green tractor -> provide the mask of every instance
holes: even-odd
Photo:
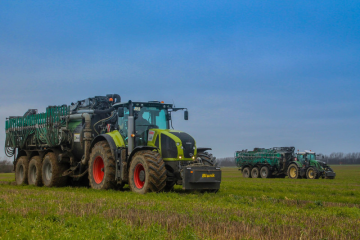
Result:
[[[221,181],[221,169],[215,164],[215,159],[208,151],[212,149],[198,147],[193,137],[184,132],[172,129],[172,113],[184,109],[184,119],[188,121],[188,111],[184,108],[176,108],[171,104],[157,101],[141,102],[121,102],[120,96],[116,94],[110,94],[105,96],[98,96],[78,101],[70,105],[54,106],[49,106],[44,113],[37,113],[36,109],[31,109],[22,116],[16,117],[9,117],[6,121],[6,155],[14,156],[15,174],[17,184],[29,184],[39,186],[55,187],[78,182],[87,182],[94,189],[117,189],[129,184],[131,190],[138,193],[166,191],[172,190],[175,184],[182,185],[184,190],[194,190],[215,192],[219,190]]]
[[[305,177],[309,179],[317,179],[321,177],[323,178],[330,179],[334,179],[336,175],[336,174],[330,166],[329,166],[324,162],[316,159],[317,157],[316,153],[311,151],[306,150],[303,152],[298,152],[296,155],[297,160],[303,164],[306,170],[305,172],[304,170]]]

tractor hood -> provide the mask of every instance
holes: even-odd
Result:
[[[181,131],[165,129],[150,129],[148,132],[148,139],[147,145],[159,148],[162,156],[163,160],[168,161],[193,161],[196,157],[197,151],[195,139],[187,133]]]

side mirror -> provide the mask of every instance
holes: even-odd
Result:
[[[119,117],[124,117],[124,108],[120,107],[117,109],[118,118]]]
[[[184,111],[184,120],[188,120],[188,111],[186,111],[188,110]]]

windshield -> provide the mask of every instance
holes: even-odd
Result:
[[[135,107],[134,110],[137,115],[137,117],[135,121],[136,129],[137,129],[147,128],[147,126],[154,128],[164,129],[168,129],[167,112],[167,110],[163,109],[159,109],[155,107],[145,107],[139,108],[141,107]]]
[[[316,160],[316,158],[315,154],[297,154],[297,157],[299,161],[310,160]]]
[[[316,160],[316,158],[315,154],[308,154],[307,157],[308,160]]]

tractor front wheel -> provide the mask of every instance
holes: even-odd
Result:
[[[22,156],[17,160],[15,170],[15,177],[17,185],[28,184],[28,168],[29,164],[28,159],[26,156]]]
[[[259,178],[260,176],[259,172],[259,168],[258,167],[254,167],[251,171],[251,174],[252,178]]]
[[[207,152],[202,152],[197,154],[197,158],[201,158],[201,160],[204,165],[211,166],[216,166],[216,158],[211,154]]]
[[[165,164],[161,157],[159,153],[152,151],[147,150],[143,151],[140,151],[136,153],[131,161],[130,165],[129,174],[129,184],[132,191],[137,193],[144,194],[148,192],[157,192],[161,191],[165,188],[166,184],[166,171]]]
[[[92,149],[89,162],[89,168],[88,170],[89,174],[88,176],[90,185],[93,189],[102,190],[113,189],[116,187],[115,172],[115,160],[111,152],[111,150],[107,141],[101,141],[96,143]]]
[[[311,167],[309,167],[306,172],[306,178],[309,179],[316,179],[317,177],[317,172],[315,168]]]
[[[242,171],[243,177],[246,178],[250,178],[251,174],[250,172],[250,168],[249,167],[245,167]]]
[[[291,164],[288,168],[287,174],[290,179],[297,179],[299,176],[299,170],[297,165],[293,163],[294,164]]]

